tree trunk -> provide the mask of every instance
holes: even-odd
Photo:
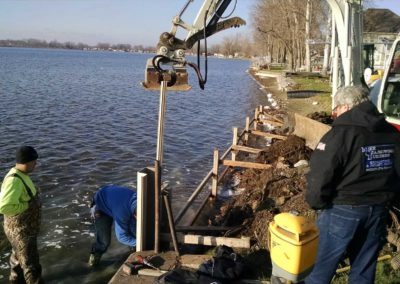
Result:
[[[311,63],[310,44],[310,12],[311,8],[310,1],[312,0],[307,0],[306,10],[306,14],[305,39],[305,54],[306,52],[305,59],[306,71],[309,72],[311,72]]]
[[[326,76],[329,66],[330,51],[330,47],[332,28],[332,18],[331,15],[328,19],[327,28],[328,31],[326,35],[324,51],[324,57],[322,71],[322,75]]]

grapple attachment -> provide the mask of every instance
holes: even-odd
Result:
[[[191,87],[188,82],[188,74],[185,66],[179,65],[172,65],[172,70],[166,71],[162,73],[154,67],[152,59],[148,59],[146,66],[145,75],[145,81],[141,83],[143,87],[148,90],[160,90],[161,85],[161,81],[166,78],[168,78],[167,90],[176,91],[187,91],[191,89]]]

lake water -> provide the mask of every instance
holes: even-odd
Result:
[[[25,144],[34,146],[39,152],[39,161],[36,171],[30,176],[42,193],[43,209],[42,229],[39,238],[39,247],[44,277],[47,283],[107,283],[128,253],[127,248],[114,241],[99,268],[92,270],[86,266],[94,233],[88,212],[91,197],[100,186],[111,183],[136,188],[136,172],[146,166],[153,166],[156,153],[156,145],[159,91],[145,91],[139,83],[144,80],[145,61],[153,55],[124,53],[31,49],[0,48],[0,173],[1,179],[14,164],[16,147]],[[266,104],[266,97],[257,84],[246,72],[250,61],[209,58],[208,81],[204,91],[200,90],[194,72],[189,74],[193,89],[187,92],[168,92],[166,113],[163,167],[163,180],[168,182],[172,191],[175,210],[184,203],[212,166],[213,148],[218,148],[224,152],[232,142],[232,126],[244,127],[246,116],[253,116],[254,108],[261,104]],[[0,254],[0,283],[7,283],[9,253],[3,250]]]

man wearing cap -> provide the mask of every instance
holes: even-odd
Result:
[[[311,273],[305,280],[305,284],[321,284],[330,283],[342,258],[347,256],[350,261],[349,283],[374,283],[377,258],[380,250],[385,241],[386,223],[388,216],[388,207],[400,190],[400,133],[385,120],[385,116],[379,112],[369,99],[367,90],[356,86],[346,86],[338,90],[335,96],[335,110],[337,118],[332,125],[332,129],[323,136],[313,153],[310,160],[310,171],[307,177],[308,186],[306,194],[306,199],[309,205],[314,209],[320,210],[317,222],[320,231],[317,258],[315,265]]]
[[[10,259],[11,272],[9,277],[10,283],[19,283],[24,281],[28,284],[39,283],[44,283],[41,274],[41,268],[37,246],[37,236],[39,232],[41,212],[38,192],[30,178],[29,174],[34,171],[38,155],[35,149],[30,146],[21,146],[16,153],[16,165],[8,172],[3,181],[0,193],[0,214],[4,214],[4,230],[12,248]]]

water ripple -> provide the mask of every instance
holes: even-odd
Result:
[[[38,167],[32,178],[43,193],[43,226],[40,238],[40,252],[45,275],[56,283],[81,283],[83,273],[88,284],[99,276],[84,270],[93,237],[93,230],[87,211],[93,194],[99,186],[110,183],[136,187],[136,171],[144,167],[153,165],[156,151],[156,142],[159,92],[143,90],[139,83],[143,78],[144,67],[149,56],[137,54],[28,49],[0,48],[0,98],[0,133],[1,137],[0,158],[0,175],[4,176],[14,162],[15,149],[21,144],[29,144],[37,147],[40,157]],[[209,59],[208,82],[204,91],[199,90],[194,74],[190,72],[193,88],[188,92],[168,92],[165,128],[163,179],[169,182],[173,192],[173,208],[181,206],[211,167],[214,146],[225,152],[232,138],[232,126],[244,127],[245,115],[251,115],[255,107],[267,101],[263,94],[245,72],[249,65],[248,61]],[[75,277],[67,269],[72,262],[82,272]],[[120,252],[121,246],[115,245],[107,255],[112,258]],[[8,260],[0,256],[0,274],[8,274],[2,265]],[[116,267],[103,273],[104,279],[109,279]],[[54,260],[61,255],[63,262]]]

